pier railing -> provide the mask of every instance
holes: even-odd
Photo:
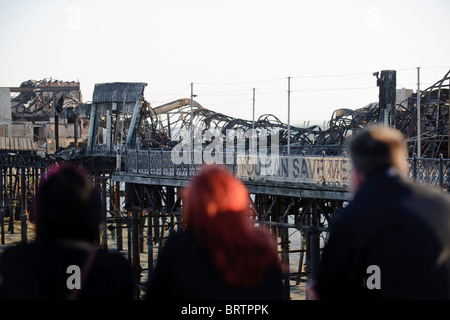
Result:
[[[408,161],[409,165],[409,169],[408,176],[414,181],[420,184],[433,186],[445,189],[450,192],[450,159],[444,159],[441,154],[441,158],[409,158]]]
[[[349,172],[352,166],[350,157],[334,156],[279,155],[273,156],[244,154],[246,155],[229,154],[225,153],[219,157],[215,157],[217,163],[224,164],[234,175],[242,180],[259,181],[264,182],[273,181],[289,183],[310,183],[334,186],[347,186],[349,179]],[[122,171],[146,175],[168,176],[186,178],[193,176],[199,171],[203,164],[211,163],[211,159],[207,159],[200,153],[184,158],[190,160],[185,162],[173,161],[173,151],[159,150],[125,150],[125,168],[121,168]],[[420,184],[432,186],[448,190],[450,189],[450,160],[441,158],[408,158],[409,170],[406,177]]]

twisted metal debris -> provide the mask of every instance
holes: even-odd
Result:
[[[11,99],[11,112],[13,120],[25,119],[48,118],[49,114],[57,108],[59,112],[63,109],[70,110],[82,106],[79,82],[65,82],[57,80],[50,80],[44,79],[39,81],[33,80],[24,81],[19,88],[11,88],[12,92],[20,93]]]

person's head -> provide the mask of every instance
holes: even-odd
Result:
[[[356,134],[350,141],[349,150],[353,166],[351,177],[351,188],[354,193],[364,181],[371,177],[385,172],[390,169],[399,173],[404,173],[407,167],[406,166],[407,151],[405,145],[403,136],[401,132],[392,128],[378,125],[374,125],[367,128]]]
[[[183,217],[186,227],[197,232],[202,232],[202,229],[207,228],[217,221],[222,220],[237,219],[239,224],[250,224],[249,215],[250,215],[249,204],[249,195],[247,190],[241,181],[233,177],[221,166],[212,165],[210,166],[204,166],[198,175],[192,179],[189,186],[184,190],[183,197]]]
[[[96,237],[101,216],[101,202],[99,193],[88,179],[86,173],[80,168],[68,163],[65,163],[58,166],[54,165],[49,168],[40,183],[35,200],[33,214],[33,219],[36,225],[36,235],[37,239],[48,239],[53,240],[62,239],[79,240],[83,241],[94,242]]]
[[[203,166],[199,174],[193,178],[187,188],[183,189],[183,220],[185,228],[193,232],[199,245],[203,247],[212,258],[216,266],[226,282],[232,285],[246,287],[256,284],[261,280],[268,265],[272,263],[276,266],[279,266],[275,241],[263,229],[255,227],[251,219],[250,202],[249,193],[241,181],[230,175],[224,167],[217,165]]]

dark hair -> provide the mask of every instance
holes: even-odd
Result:
[[[81,240],[94,242],[96,237],[101,216],[101,205],[100,194],[88,179],[84,170],[69,163],[64,163],[63,165],[50,167],[41,180],[36,196],[33,214],[36,225],[36,237],[39,239],[63,239]]]
[[[407,156],[407,154],[402,133],[400,131],[387,127],[376,125],[367,128],[356,134],[351,140],[349,149],[353,164],[365,177],[367,177],[392,167],[401,171],[403,163]]]
[[[250,218],[249,195],[247,190],[241,181],[233,177],[222,165],[208,165],[203,167],[199,174],[192,179],[190,183],[183,191],[183,221],[187,229],[193,232],[198,242],[210,256],[226,283],[234,286],[247,288],[263,281],[267,268],[272,265],[281,269],[281,263],[278,258],[276,240],[264,229],[255,227]]]

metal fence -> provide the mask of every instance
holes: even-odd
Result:
[[[242,180],[259,180],[263,181],[300,182],[334,184],[344,184],[346,180],[349,163],[349,159],[344,157],[318,156],[274,156],[240,155],[235,154],[231,156],[224,153],[219,162],[227,167],[229,171]],[[196,174],[204,164],[209,163],[199,154],[192,154],[191,161],[184,162],[177,164],[172,161],[172,151],[140,150],[127,150],[125,153],[125,167],[124,171],[142,174],[181,177],[190,177]]]
[[[412,180],[420,184],[432,186],[445,189],[450,191],[450,159],[445,159],[441,156],[440,158],[424,158],[420,159],[416,158],[412,158],[408,159],[409,166],[409,170],[408,175]]]
[[[220,163],[224,164],[235,176],[243,180],[276,181],[290,183],[313,183],[325,185],[347,185],[351,166],[350,158],[339,156],[329,156],[281,155],[273,156],[225,154],[216,159],[220,159]],[[172,151],[160,150],[125,150],[125,168],[121,168],[122,171],[148,175],[183,177],[188,178],[195,175],[204,164],[208,163],[201,153],[193,153],[187,161],[178,164],[174,163]],[[420,184],[446,189],[450,189],[450,160],[441,158],[433,159],[408,158],[409,170],[406,176]]]

